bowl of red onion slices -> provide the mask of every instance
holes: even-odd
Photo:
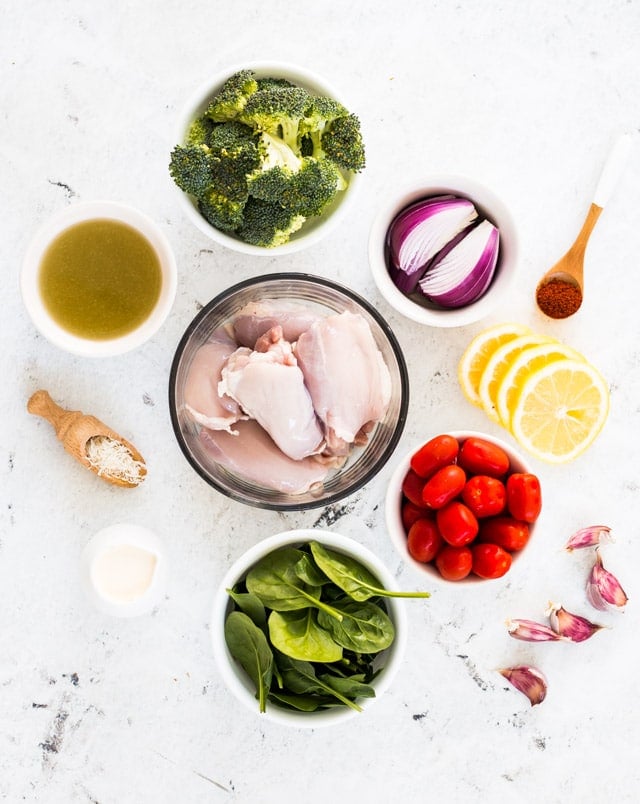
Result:
[[[491,191],[479,183],[461,176],[434,176],[423,180],[397,193],[378,213],[371,228],[369,243],[369,260],[374,279],[381,294],[392,307],[413,321],[431,326],[448,327],[463,326],[484,318],[504,302],[516,272],[518,240],[514,222],[505,204]]]
[[[358,490],[377,474],[393,453],[405,425],[409,394],[408,375],[404,357],[392,330],[375,308],[351,290],[326,279],[298,272],[272,274],[248,279],[228,289],[204,306],[187,328],[176,350],[170,373],[169,404],[173,428],[182,453],[198,474],[219,492],[248,505],[274,510],[303,510],[327,505]]]

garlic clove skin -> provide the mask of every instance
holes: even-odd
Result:
[[[546,625],[538,623],[534,621],[523,619],[511,619],[507,621],[508,632],[510,636],[521,641],[534,642],[559,641],[566,638],[553,629]]]
[[[617,578],[610,572],[604,568],[600,552],[596,548],[596,560],[593,566],[588,579],[586,589],[587,598],[593,607],[600,610],[607,610],[611,607],[621,609],[627,604],[628,598]]]
[[[521,665],[510,668],[506,668],[499,670],[500,674],[510,682],[514,688],[526,695],[530,702],[531,706],[539,704],[545,699],[547,692],[547,681],[544,675],[541,671],[534,667],[526,665]]]
[[[547,613],[552,629],[561,636],[573,642],[581,642],[587,640],[604,627],[593,623],[584,617],[569,612],[561,606],[556,606],[550,602]]]
[[[575,549],[590,547],[612,542],[611,531],[610,527],[602,525],[595,525],[580,529],[571,536],[565,546],[565,550],[571,552]]]

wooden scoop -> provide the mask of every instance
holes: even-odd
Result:
[[[616,142],[603,169],[594,197],[583,225],[574,243],[563,257],[551,268],[546,272],[538,284],[536,291],[536,300],[542,312],[554,318],[564,318],[576,312],[582,304],[584,284],[584,258],[589,238],[602,211],[611,194],[626,161],[631,144],[631,136],[623,135]]]
[[[65,410],[54,402],[46,390],[38,390],[29,399],[27,405],[28,411],[49,421],[54,428],[57,436],[67,451],[84,466],[105,480],[115,485],[127,487],[135,487],[143,480],[147,472],[144,460],[136,448],[130,443],[95,417],[78,411]],[[135,482],[101,470],[100,466],[90,462],[87,452],[88,441],[97,436],[102,436],[124,446],[138,466],[139,480]]]

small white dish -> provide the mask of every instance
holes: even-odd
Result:
[[[128,618],[149,613],[159,603],[166,588],[167,574],[167,563],[163,544],[154,532],[144,527],[128,523],[119,523],[104,528],[95,534],[84,549],[81,558],[81,580],[86,595],[98,610],[107,615]]]
[[[227,591],[245,577],[250,568],[266,555],[282,547],[299,545],[314,540],[331,549],[355,558],[379,579],[386,589],[397,589],[397,584],[393,576],[378,557],[356,541],[336,533],[320,530],[303,528],[280,533],[264,539],[240,556],[227,571],[217,591],[213,605],[211,627],[214,657],[224,682],[240,702],[265,720],[299,728],[313,728],[338,724],[353,717],[363,717],[366,711],[389,687],[402,662],[407,643],[407,617],[403,600],[399,598],[385,598],[387,609],[395,628],[395,640],[389,648],[378,655],[381,665],[380,671],[372,682],[377,697],[358,700],[364,711],[358,712],[348,707],[338,707],[312,712],[305,712],[285,709],[269,702],[266,711],[260,714],[254,688],[246,673],[231,655],[226,644],[224,632],[225,621],[233,606]]]
[[[109,201],[92,201],[70,205],[46,221],[36,233],[29,244],[23,262],[20,279],[20,288],[23,301],[31,320],[42,335],[53,344],[67,352],[84,357],[109,357],[128,352],[142,345],[158,331],[168,316],[175,298],[177,286],[177,267],[172,249],[165,235],[153,220],[141,212],[127,205]],[[149,242],[158,257],[161,273],[161,286],[159,298],[148,317],[135,329],[124,335],[110,339],[93,339],[77,336],[64,329],[50,314],[42,299],[39,287],[39,279],[41,264],[47,248],[60,234],[76,224],[95,219],[106,219],[118,221],[135,229]]]
[[[361,177],[360,173],[350,173],[347,189],[339,193],[322,216],[308,219],[300,230],[292,235],[288,242],[271,248],[267,248],[246,243],[231,234],[219,230],[210,224],[201,214],[193,198],[178,188],[169,176],[169,180],[183,212],[200,231],[214,241],[234,251],[250,255],[269,257],[297,252],[315,244],[325,237],[342,221],[352,205]],[[195,90],[185,104],[173,136],[174,145],[183,143],[191,123],[203,114],[211,99],[220,89],[226,80],[238,71],[246,69],[254,72],[256,78],[284,78],[316,95],[334,98],[352,112],[356,111],[327,83],[317,74],[309,70],[289,63],[265,61],[256,61],[231,66],[207,79]]]
[[[518,258],[518,239],[515,223],[510,212],[503,202],[488,188],[476,181],[463,176],[436,175],[422,178],[394,194],[376,215],[370,231],[368,251],[370,268],[379,291],[390,306],[409,319],[421,324],[436,327],[456,327],[468,325],[486,317],[495,311],[506,299],[516,274]],[[496,271],[488,290],[476,301],[463,307],[452,309],[438,308],[426,300],[417,299],[417,294],[407,295],[396,286],[389,272],[385,245],[389,228],[392,222],[401,211],[418,200],[444,194],[450,194],[469,199],[500,231],[500,248]]]

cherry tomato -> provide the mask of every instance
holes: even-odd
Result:
[[[457,439],[449,435],[444,434],[435,437],[422,446],[412,457],[410,463],[412,469],[419,475],[424,478],[428,478],[439,469],[455,462],[459,449],[459,445]]]
[[[509,469],[510,463],[509,458],[505,451],[498,446],[481,438],[473,436],[466,439],[461,446],[457,463],[471,475],[476,474],[487,475],[498,478],[504,476]]]
[[[498,516],[481,521],[477,542],[487,542],[495,544],[510,552],[522,550],[529,540],[529,527],[527,523],[508,516]]]
[[[475,544],[471,547],[472,559],[472,569],[473,573],[484,579],[495,579],[501,577],[510,569],[512,561],[511,554],[498,545],[490,543]]]
[[[462,500],[478,518],[488,517],[498,515],[505,509],[507,496],[505,486],[499,479],[486,475],[475,475],[467,481],[462,491]]]
[[[511,515],[516,519],[531,523],[535,521],[540,514],[542,503],[540,482],[536,475],[528,473],[513,473],[507,480],[506,486],[507,496],[507,506]]]
[[[427,563],[433,560],[443,544],[443,540],[433,519],[418,519],[409,530],[407,538],[407,546],[410,554],[416,561]]]
[[[479,523],[472,511],[461,502],[454,500],[437,511],[436,518],[437,526],[444,540],[450,545],[459,547],[469,544],[477,535],[479,528]]]
[[[401,516],[405,532],[408,532],[413,523],[419,519],[424,518],[433,518],[433,512],[423,506],[419,506],[407,499],[403,503],[401,509]]]
[[[470,549],[466,547],[454,547],[446,544],[438,553],[435,559],[435,564],[441,575],[445,580],[456,581],[461,580],[468,576],[471,571],[472,563],[472,553]]]
[[[422,503],[433,509],[439,509],[455,498],[462,490],[466,482],[466,475],[463,469],[456,465],[449,465],[440,469],[427,481],[422,490]]]
[[[425,483],[424,479],[417,475],[411,468],[407,473],[403,481],[402,487],[402,491],[405,497],[414,504],[424,508],[425,504],[422,500],[422,490]]]

